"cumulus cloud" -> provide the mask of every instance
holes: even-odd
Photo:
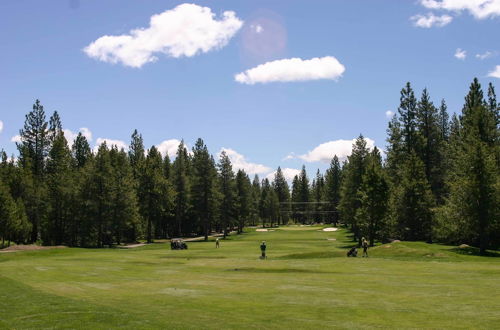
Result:
[[[243,23],[233,11],[225,11],[218,20],[210,8],[186,3],[151,17],[149,27],[131,30],[128,34],[118,35],[106,35],[99,38],[84,48],[84,52],[90,57],[107,63],[120,63],[124,65],[137,68],[141,67],[146,63],[155,61],[159,58],[155,54],[161,53],[174,58],[184,57],[191,57],[195,55],[224,47],[241,27]]]
[[[3,130],[3,125],[4,127],[3,122],[3,121],[0,120],[0,134]]]
[[[455,53],[454,56],[456,58],[460,60],[465,60],[465,59],[467,55],[466,56],[466,51],[461,49],[462,48],[457,48]]]
[[[22,141],[22,139],[20,135],[16,135],[11,138],[11,142],[17,143],[21,143]]]
[[[256,33],[262,33],[264,30],[265,29],[261,26],[263,25],[257,24],[253,24],[249,27]]]
[[[299,155],[298,157],[303,160],[307,162],[322,162],[329,163],[335,154],[340,159],[345,159],[351,154],[352,150],[352,146],[356,139],[350,140],[344,140],[340,139],[323,143],[316,147],[314,149],[303,155]],[[373,139],[365,138],[368,148],[371,149],[376,145]]]
[[[414,26],[424,28],[430,28],[435,26],[437,27],[441,27],[445,26],[450,23],[453,19],[454,18],[448,15],[437,16],[432,13],[429,13],[425,15],[415,15],[409,18],[412,22],[413,21]]]
[[[156,145],[156,147],[163,157],[166,155],[168,155],[170,159],[171,158],[175,158],[179,144],[181,143],[181,141],[176,139],[170,139],[168,140],[162,141],[160,144]]]
[[[235,81],[246,84],[252,85],[256,83],[283,82],[303,81],[324,79],[337,80],[345,72],[345,68],[333,55],[320,58],[314,58],[307,60],[303,60],[300,58],[294,58],[278,60],[265,63],[258,66],[235,75]]]
[[[488,73],[488,77],[499,78],[500,80],[500,65],[496,65],[495,69],[494,69]]]
[[[477,19],[484,19],[492,17],[500,16],[500,0],[430,0],[420,0],[421,4],[425,7],[429,9],[440,10],[444,10],[454,12],[458,12],[465,11],[472,15]]]
[[[386,118],[390,118],[389,119],[393,117],[395,113],[392,111],[389,110],[385,112],[385,113]]]
[[[222,148],[218,154],[219,158],[222,151],[225,151],[230,160],[234,170],[236,171],[240,169],[244,170],[247,174],[251,175],[256,174],[264,174],[270,172],[272,169],[264,165],[250,162],[241,154],[232,149],[228,148]]]
[[[96,143],[96,144],[93,149],[94,153],[97,153],[98,150],[100,145],[104,142],[106,142],[107,147],[110,148],[115,145],[118,149],[119,150],[124,149],[126,152],[128,149],[128,144],[121,140],[117,140],[105,138],[97,138]]]
[[[292,182],[295,176],[300,174],[300,170],[299,169],[287,168],[282,168],[282,171],[283,175],[288,182]],[[268,180],[272,182],[274,179],[275,175],[277,171],[273,171],[273,172],[268,174],[266,177]]]
[[[70,147],[72,146],[74,141],[78,135],[78,133],[82,133],[82,135],[86,138],[88,142],[92,141],[92,133],[88,128],[84,127],[81,127],[78,132],[72,132],[71,130],[67,129],[63,129],[63,132],[66,139]]]
[[[483,60],[489,58],[493,56],[493,53],[489,51],[484,52],[486,53],[481,54],[477,54],[474,56],[478,59]]]

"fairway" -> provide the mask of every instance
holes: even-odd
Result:
[[[215,249],[215,242],[190,242],[188,251],[171,251],[168,244],[154,244],[132,249],[84,249],[74,248],[8,253],[0,253],[0,328],[131,328],[138,329],[161,328],[322,328],[328,327],[349,328],[498,328],[500,323],[500,260],[498,253],[488,257],[473,256],[471,251],[448,246],[411,242],[402,242],[382,245],[369,250],[370,258],[345,258],[346,249],[352,244],[345,229],[334,232],[322,231],[320,226],[290,226],[262,233],[249,228],[244,234],[221,240],[221,249]],[[259,260],[259,244],[264,239],[268,244],[268,260]]]

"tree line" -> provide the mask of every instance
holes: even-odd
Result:
[[[252,181],[242,168],[235,171],[228,156],[223,151],[217,160],[209,152],[203,140],[198,139],[191,151],[181,141],[173,162],[167,154],[163,157],[156,147],[145,148],[141,134],[134,130],[128,152],[103,143],[93,153],[85,136],[79,133],[72,146],[68,145],[58,113],[54,112],[47,123],[43,106],[37,100],[26,117],[24,128],[20,130],[21,142],[17,143],[19,158],[10,160],[2,150],[0,169],[0,236],[3,244],[40,242],[47,245],[92,246],[99,247],[144,239],[151,243],[154,239],[199,235],[207,237],[213,232],[221,232],[225,236],[231,231],[242,232],[245,226],[319,222],[348,225],[357,241],[366,236],[372,246],[377,241],[396,239],[469,244],[477,246],[483,251],[500,246],[499,172],[500,167],[499,108],[493,85],[489,84],[486,97],[478,81],[474,78],[460,114],[450,117],[444,99],[436,107],[425,88],[418,100],[409,82],[402,89],[398,111],[388,123],[385,158],[376,147],[371,150],[361,134],[353,145],[352,152],[342,163],[335,154],[329,167],[324,174],[318,170],[311,183],[304,166],[289,186],[282,171],[278,168],[272,181],[255,176]]]

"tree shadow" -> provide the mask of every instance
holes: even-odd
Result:
[[[447,250],[449,251],[457,254],[473,256],[487,257],[500,258],[500,251],[487,251],[483,254],[480,253],[480,249],[475,247],[465,247],[463,248],[458,247]]]

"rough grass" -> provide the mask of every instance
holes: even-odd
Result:
[[[344,230],[333,232],[317,231],[322,227],[283,227],[271,232],[250,232],[221,241],[221,248],[216,250],[214,241],[189,243],[188,251],[171,251],[168,244],[154,244],[134,249],[62,249],[19,252],[0,254],[0,328],[25,329],[54,328],[133,329],[171,328],[356,328],[498,328],[500,323],[500,260],[498,252],[486,257],[477,256],[476,249],[412,242],[401,242],[377,246],[369,250],[370,258],[345,258],[346,248],[352,245]],[[259,244],[264,239],[268,245],[268,260],[259,260]]]

